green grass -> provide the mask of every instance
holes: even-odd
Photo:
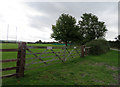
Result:
[[[17,52],[2,52],[2,59],[16,59],[17,57]],[[14,49],[12,48],[17,49],[18,48],[18,44],[8,43],[4,43],[4,44],[0,44],[1,45],[2,45],[2,49],[12,49],[10,48]],[[16,62],[11,62],[7,63],[4,63],[2,64],[2,68],[13,67],[17,66],[16,65]],[[46,44],[27,44],[27,46],[54,46],[54,47],[58,45]],[[47,49],[29,49],[35,53],[36,52],[42,52],[46,50]],[[4,75],[12,73],[15,73],[15,70],[10,70],[12,71],[6,71],[2,73]],[[43,65],[43,63],[39,64],[34,64],[33,66],[27,67],[29,68],[33,68],[40,65]],[[42,57],[45,56],[51,56],[49,55],[53,56],[55,54],[50,53],[52,54],[46,54],[42,55]],[[30,58],[34,57],[34,55],[26,55],[26,58]],[[26,60],[26,64],[29,63],[30,63],[34,60]],[[49,58],[44,58],[43,60],[53,59],[51,58],[53,57]],[[33,61],[35,62],[40,61],[38,58],[37,60]],[[57,49],[53,50],[56,51],[60,51],[60,49],[55,50]],[[46,51],[49,52],[50,52],[50,50]],[[26,53],[29,53],[27,50]],[[39,56],[39,54],[36,55]],[[56,62],[58,62],[57,60]]]
[[[41,67],[37,69],[25,71],[25,76],[20,78],[16,78],[14,77],[3,79],[3,85],[114,85],[118,84],[118,68],[117,70],[118,64],[118,52],[116,51],[109,51],[108,53],[98,56],[94,56],[90,55],[83,58],[80,58],[79,56],[73,59],[67,61],[63,64],[62,62],[52,65],[44,67]],[[10,58],[14,57],[13,53],[12,52],[10,56],[6,55],[9,53],[4,54],[3,52],[3,59],[11,57]],[[10,66],[10,65],[4,64],[3,67],[5,67]],[[11,45],[11,47],[17,47],[17,45]],[[35,67],[35,64],[30,66]],[[35,53],[38,50],[34,50]],[[17,65],[12,63],[11,65],[15,65]],[[2,48],[8,48],[6,47],[2,46],[4,47]],[[36,65],[37,66],[39,66],[39,64]],[[10,48],[9,45],[8,47]]]
[[[11,48],[15,49],[13,48],[18,48],[18,44],[16,43],[5,43],[1,44],[0,42],[0,46],[2,46],[2,49],[13,49]],[[27,44],[27,46],[60,46],[62,45],[58,45],[46,44]],[[64,46],[63,44],[62,46]]]
[[[17,52],[2,52],[2,59],[16,59],[17,57]],[[38,59],[32,59],[30,60],[26,60],[26,64],[28,64],[30,65],[26,68],[28,69],[38,67],[42,65],[44,65],[44,63],[39,64],[32,64],[34,65],[30,64],[34,61],[34,63],[36,62],[40,62],[40,60]],[[2,43],[2,49],[7,49],[16,48],[17,49],[18,48],[18,44],[15,44],[11,43],[13,44],[10,43],[6,44],[8,43],[4,43],[3,45]],[[7,63],[2,63],[2,68],[15,67],[16,67],[16,62],[11,62]],[[51,46],[55,47],[56,46],[60,46],[61,48],[61,45],[57,45],[47,44],[27,44],[27,46]],[[36,53],[45,51],[48,52],[52,52],[49,50],[46,51],[46,49],[29,49],[33,52],[35,53],[38,52]],[[12,73],[16,73],[16,71],[15,70],[11,70],[9,71],[5,71],[1,74],[4,75],[11,74]],[[41,55],[41,57],[48,56],[55,56],[55,54],[51,53],[49,54],[45,54]],[[42,58],[42,60],[46,61],[47,60],[54,59],[52,58],[59,59],[56,57],[50,57],[48,58]],[[47,62],[47,64],[52,63],[58,63],[62,61],[59,60],[55,60],[57,61]],[[26,59],[29,58],[35,58],[35,56],[33,55],[26,55]],[[56,52],[57,50],[57,52],[62,50],[63,51],[62,49],[52,49]],[[59,53],[59,55],[64,55],[63,54],[63,53]],[[29,53],[27,50],[26,53]],[[38,57],[40,54],[37,54]],[[64,58],[62,56],[60,57]],[[71,50],[70,48],[69,50]]]

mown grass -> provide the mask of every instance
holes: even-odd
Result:
[[[3,79],[3,85],[117,85],[118,83],[118,52],[116,51],[109,51],[108,53],[98,56],[94,56],[90,55],[83,58],[80,58],[79,56],[75,58],[65,62],[66,63],[59,63],[52,65],[38,68],[38,69],[31,70],[25,71],[25,76],[20,78],[16,78],[14,77]],[[7,55],[8,54],[4,55],[3,57]],[[11,56],[13,57],[12,54]],[[6,66],[8,66],[7,64]]]
[[[26,64],[30,64],[28,65],[30,66],[25,66],[25,69],[27,67],[27,69],[34,68],[38,67],[42,65],[46,65],[43,63],[38,64],[38,62],[42,62],[40,60],[33,55],[26,55],[26,61],[25,60]],[[17,59],[17,52],[2,52],[2,57],[3,61],[5,59]],[[9,43],[5,43],[3,44],[2,45],[2,49],[14,49],[12,48],[17,49],[18,48],[18,44]],[[16,62],[11,62],[7,63],[2,63],[2,68],[15,67],[16,67]],[[62,47],[62,45],[58,45],[46,44],[27,44],[27,46],[49,46],[56,47],[57,46]],[[30,49],[33,53],[44,52],[44,51],[49,52],[53,52],[50,50],[45,49],[39,48],[41,49]],[[35,55],[43,57],[50,56],[55,56],[55,54],[51,53],[47,53],[42,55],[38,54]],[[11,70],[9,71],[3,71],[2,75],[8,75],[6,74],[16,73],[16,70]],[[47,58],[42,58],[43,61],[54,59],[58,59],[58,57],[51,57]],[[62,62],[60,60],[56,60],[54,61],[50,62],[52,61],[47,62],[47,64],[53,63],[57,63]],[[64,49],[53,49],[53,51],[57,52],[62,51],[64,51]],[[65,54],[62,53],[57,54],[63,59],[65,57],[61,57]],[[27,60],[29,58],[33,58],[34,59]],[[31,63],[36,63],[37,61],[37,64],[33,64]],[[26,53],[29,53],[27,50]],[[66,57],[68,54],[67,52]],[[69,50],[71,50],[70,48]]]

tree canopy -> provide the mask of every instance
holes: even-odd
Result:
[[[62,41],[65,42],[65,43],[67,47],[67,43],[74,42],[78,42],[80,44],[85,44],[85,43],[95,39],[97,39],[101,37],[104,37],[107,30],[106,27],[105,22],[99,21],[98,22],[98,17],[90,13],[86,13],[81,16],[81,18],[83,19],[78,21],[78,25],[77,26],[75,17],[70,16],[72,15],[66,14],[61,14],[57,21],[56,20],[56,25],[52,25],[52,29],[53,33],[51,34],[51,38],[53,38],[58,41]]]
[[[62,41],[65,42],[65,43],[67,47],[67,43],[72,42],[74,38],[75,39],[77,37],[75,33],[76,33],[78,28],[77,27],[75,24],[76,24],[76,20],[75,17],[73,17],[68,14],[61,14],[61,15],[56,22],[56,25],[52,25],[52,29],[53,33],[52,32],[51,37],[58,41]]]
[[[101,37],[105,36],[105,32],[107,31],[106,26],[103,24],[106,22],[98,21],[98,17],[90,13],[86,13],[81,16],[82,20],[79,20],[79,24],[78,24],[80,29],[80,33],[81,31],[83,34],[83,43],[89,42],[89,41],[100,38]]]

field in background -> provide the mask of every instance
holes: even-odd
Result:
[[[118,52],[116,51],[111,51],[107,53],[99,56],[87,56],[83,58],[77,57],[73,59],[70,61],[66,61],[65,64],[61,63],[49,66],[44,67],[40,67],[39,69],[25,71],[25,75],[23,78],[19,78],[17,79],[14,77],[3,79],[3,85],[40,85],[113,85],[118,84]],[[16,52],[10,53],[11,52],[7,53],[6,52],[2,53],[2,59],[11,59],[16,58],[17,54]],[[4,44],[2,45],[3,49],[13,48],[17,48],[17,44]],[[5,63],[4,62],[3,67],[7,67],[12,65],[16,66],[16,64],[15,62],[10,64]],[[54,45],[49,44],[40,44],[43,46],[52,46]],[[40,45],[38,44],[30,44],[30,46],[33,45]],[[10,72],[15,72],[14,70]],[[58,46],[59,45],[55,45],[54,46]]]
[[[1,42],[0,45],[2,45],[3,50],[4,49],[17,48],[18,48],[18,44],[16,43],[5,43],[1,44]],[[29,46],[65,46],[63,45],[58,45],[46,44],[26,44]]]
[[[38,56],[40,55],[41,56],[40,59],[42,56],[42,60],[47,61],[47,64],[59,63],[63,62],[53,53],[52,52],[52,51],[46,49],[40,48],[36,48],[38,49],[30,49],[33,53],[37,53],[41,52],[41,53],[45,51],[45,53],[43,55],[39,54],[35,54]],[[42,64],[41,61],[33,55],[27,51],[26,50],[26,54],[30,54],[28,55],[26,55],[26,62],[25,60],[26,67],[25,65],[26,70],[31,69],[33,69],[41,67],[45,65],[42,61]],[[17,59],[17,52],[2,52],[2,58],[3,60],[8,59]],[[18,44],[8,43],[9,44],[5,43],[3,44],[2,45],[2,49],[14,49],[12,48],[16,49],[18,48]],[[44,44],[27,44],[27,46],[47,46],[58,47],[62,47],[65,45],[60,45]],[[2,63],[2,68],[15,67],[16,67],[16,61],[14,62]],[[64,49],[53,49],[54,52],[60,52],[61,50],[61,53],[56,53],[62,58],[66,57],[64,55]],[[3,75],[11,74],[16,73],[16,70],[10,70],[8,71],[3,71],[2,74]],[[67,60],[70,60],[71,57],[68,57]],[[73,49],[69,49],[69,51],[71,50]],[[68,56],[68,54],[65,55]],[[79,55],[80,54],[76,55],[79,56]],[[54,60],[56,61],[53,61]]]

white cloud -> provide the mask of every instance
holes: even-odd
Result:
[[[1,26],[0,31],[3,31],[1,32],[0,32],[1,36],[0,39],[4,40],[7,39],[7,28],[9,23],[9,28],[8,39],[11,40],[16,40],[16,26],[17,28],[17,40],[28,41],[34,41],[38,40],[42,38],[42,35],[41,38],[36,38],[35,40],[35,36],[38,35],[39,35],[39,36],[43,34],[43,32],[42,32],[30,27],[29,25],[30,21],[29,23],[30,19],[31,21],[30,17],[35,16],[46,16],[48,15],[41,12],[39,12],[26,5],[24,5],[26,4],[20,1],[17,1],[13,0],[8,3],[6,2],[9,0],[4,0],[6,1],[1,1],[0,4],[0,28]],[[46,28],[42,28],[45,29],[46,31]]]
[[[80,20],[80,16],[82,16],[82,14],[86,12],[89,13],[89,12],[94,14],[97,15],[100,20],[100,21],[104,21],[107,26],[108,31],[106,37],[106,39],[110,40],[114,40],[112,39],[117,36],[118,32],[118,27],[117,29],[118,23],[118,16],[117,7],[117,3],[112,2],[110,3],[106,2],[108,3],[101,2],[103,3],[92,3],[86,2],[78,3],[74,2],[70,3],[64,2],[66,3],[57,3],[53,2],[49,3],[45,2],[24,2],[20,0],[11,0],[13,1],[6,0],[2,0],[4,1],[0,1],[0,32],[1,30],[0,35],[1,35],[0,39],[5,40],[7,35],[7,26],[9,23],[9,40],[16,40],[16,25],[17,27],[17,40],[28,41],[36,41],[41,39],[43,41],[53,41],[53,39],[50,39],[50,34],[52,33],[51,26],[51,25],[56,23],[57,18],[63,13],[67,13],[75,17],[76,17],[77,21]],[[6,2],[9,1],[9,3]],[[111,33],[113,32],[114,34]]]

